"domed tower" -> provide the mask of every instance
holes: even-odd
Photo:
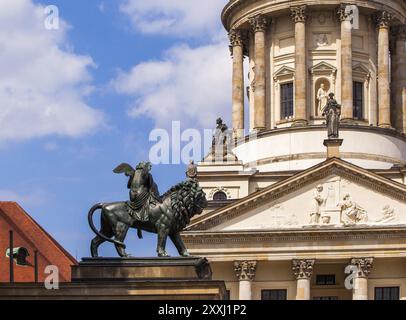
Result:
[[[323,144],[327,134],[323,109],[330,93],[334,93],[337,100],[342,106],[341,112],[340,136],[343,140],[340,158],[367,169],[386,170],[395,167],[403,167],[406,163],[406,58],[406,4],[403,0],[387,1],[314,1],[310,0],[278,1],[247,1],[229,1],[221,15],[223,23],[229,34],[233,64],[232,77],[232,126],[234,137],[239,140],[233,151],[240,161],[238,171],[264,173],[300,171],[326,160],[326,149]],[[230,171],[230,162],[225,166],[203,163],[199,168],[201,172],[217,174]],[[268,183],[263,179],[257,184],[251,179],[250,186],[237,194],[230,191],[232,198],[241,198],[264,186]]]
[[[232,133],[236,143],[231,150],[216,158],[212,152],[198,166],[198,178],[207,195],[210,206],[201,216],[195,217],[183,236],[186,244],[192,254],[206,256],[211,262],[214,278],[225,279],[232,298],[254,299],[282,297],[290,299],[323,298],[322,286],[330,283],[331,298],[346,299],[374,299],[388,293],[399,298],[399,292],[406,292],[406,283],[399,279],[397,289],[390,289],[391,278],[406,278],[406,270],[402,267],[406,262],[406,10],[405,0],[347,0],[230,0],[220,16],[229,35],[232,58]],[[342,108],[339,135],[334,148],[327,138],[326,119],[322,112],[331,92]],[[348,266],[357,271],[353,289],[344,286],[346,276],[342,271]],[[385,267],[389,263],[403,271],[392,275]]]

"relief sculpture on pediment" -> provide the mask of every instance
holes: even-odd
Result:
[[[354,201],[353,201],[351,196],[347,193],[344,197],[342,202],[340,202],[338,206],[340,207],[341,211],[341,222],[345,225],[354,225],[360,223],[366,223],[368,220],[368,215],[365,209],[364,209]]]

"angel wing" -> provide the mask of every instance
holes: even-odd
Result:
[[[133,167],[130,165],[126,163],[122,163],[113,170],[114,173],[118,174],[125,173],[126,176],[131,176],[133,175],[135,171]]]

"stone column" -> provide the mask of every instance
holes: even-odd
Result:
[[[233,60],[232,83],[232,125],[234,137],[238,139],[244,136],[244,72],[243,63],[244,57],[243,38],[242,31],[233,29],[229,32],[230,46]]]
[[[307,124],[307,111],[306,104],[307,106],[306,97],[307,93],[306,89],[307,77],[306,32],[306,20],[307,16],[306,9],[306,5],[291,8],[291,17],[295,24],[295,73],[294,90],[295,94],[294,101],[294,126],[302,126]]]
[[[373,258],[352,258],[350,264],[356,266],[357,269],[355,277],[353,280],[353,300],[368,300],[368,283],[367,279],[370,272],[372,268],[373,262]]]
[[[392,91],[394,112],[393,123],[396,129],[402,132],[406,132],[406,105],[403,98],[403,92],[406,87],[406,25],[402,25],[394,28],[393,31],[393,35],[395,51],[395,56],[392,55],[393,58],[392,63]]]
[[[352,32],[351,15],[349,11],[350,10],[346,10],[346,5],[342,4],[338,10],[338,16],[341,23],[341,102],[342,106],[341,115],[341,122],[346,123],[350,122],[353,118],[353,80],[352,57]]]
[[[313,268],[315,261],[314,259],[308,259],[298,260],[294,259],[296,260],[292,260],[292,270],[294,275],[297,280],[297,287],[296,300],[310,300],[310,291],[311,277],[313,272]]]
[[[257,261],[235,261],[234,264],[234,269],[236,276],[239,281],[239,300],[252,300],[251,284],[255,277],[257,265]]]
[[[266,123],[266,108],[265,104],[266,100],[265,87],[265,32],[269,22],[263,15],[257,15],[248,19],[251,25],[254,33],[254,58],[255,62],[254,71],[254,78],[252,82],[252,88],[254,95],[254,130],[261,130],[265,129]]]
[[[391,126],[391,113],[390,106],[391,102],[390,85],[390,65],[389,42],[389,29],[392,16],[389,12],[383,11],[376,15],[375,18],[378,29],[378,115],[379,113],[378,122],[379,127],[390,128]]]

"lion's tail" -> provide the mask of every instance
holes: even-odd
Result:
[[[99,203],[95,205],[89,210],[88,217],[88,222],[90,227],[95,234],[105,240],[118,245],[124,248],[125,249],[126,247],[124,243],[120,241],[113,239],[109,238],[98,231],[93,222],[93,215],[96,210],[104,208],[102,203]]]

